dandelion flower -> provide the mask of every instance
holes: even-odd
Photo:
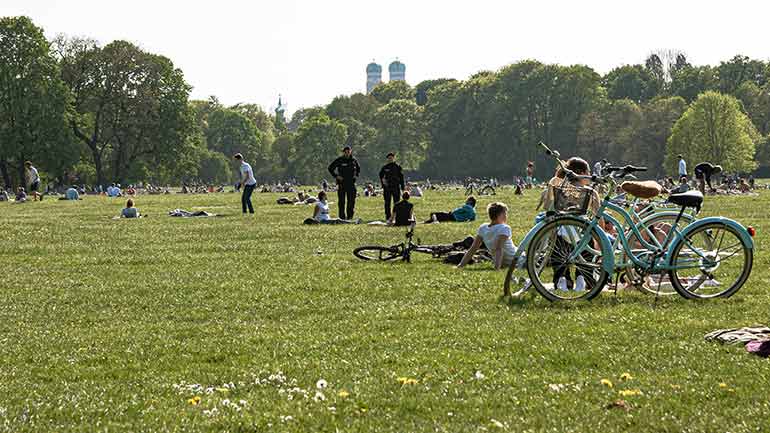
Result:
[[[479,380],[483,380],[485,377],[485,375],[480,371],[476,371],[474,375],[475,379]]]
[[[723,382],[719,384],[719,387],[722,388],[726,388],[729,386],[725,383]]]
[[[619,395],[626,397],[640,395],[641,393],[642,392],[638,389],[626,389],[628,390],[623,390],[619,391]]]
[[[201,401],[201,399],[199,396],[195,396],[191,398],[188,401],[189,404],[195,406],[199,405]]]
[[[338,396],[342,398],[347,398],[350,394],[349,392],[343,389],[338,392]]]
[[[325,389],[328,385],[327,381],[323,379],[319,379],[316,384],[316,388],[320,390],[323,389]]]
[[[623,381],[627,381],[633,379],[633,377],[630,373],[626,372],[621,375],[620,378]]]
[[[400,377],[396,380],[402,385],[413,385],[418,383],[418,380],[413,378],[401,377]]]
[[[613,388],[613,383],[608,379],[601,379],[600,384],[608,387],[609,388]]]

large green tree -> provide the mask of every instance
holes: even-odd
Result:
[[[323,112],[306,119],[299,127],[294,140],[297,151],[293,164],[293,171],[300,181],[316,184],[320,179],[329,177],[327,167],[340,152],[347,138],[347,128],[342,122],[331,118]]]
[[[678,154],[682,154],[687,161],[696,162],[707,161],[717,164],[721,164],[726,171],[737,171],[746,172],[756,169],[755,153],[756,145],[761,138],[750,119],[742,112],[740,102],[732,96],[710,91],[703,94],[693,103],[676,123],[667,144],[666,165],[671,172],[675,172]]]
[[[126,41],[115,41],[103,47],[90,40],[58,38],[57,51],[61,57],[62,77],[74,94],[74,107],[78,115],[70,123],[75,136],[89,149],[95,167],[98,184],[105,182],[105,164],[109,164],[112,178],[119,181],[131,180],[133,173],[142,172],[136,168],[141,165],[149,169],[159,169],[164,163],[172,163],[176,154],[189,143],[188,136],[194,132],[194,119],[188,104],[189,86],[185,81],[182,73],[168,58],[146,52]]]
[[[371,95],[373,97],[381,104],[386,104],[392,100],[397,99],[405,99],[414,100],[416,94],[409,84],[404,81],[390,81],[378,85],[372,90]]]
[[[374,123],[378,131],[373,152],[383,158],[389,152],[396,152],[404,169],[411,170],[417,169],[425,157],[429,139],[424,123],[424,116],[422,107],[418,106],[414,100],[395,99],[376,111]]]
[[[28,17],[0,17],[0,171],[6,186],[11,186],[13,172],[20,183],[24,182],[24,160],[33,160],[38,167],[57,176],[63,174],[66,169],[76,164],[80,158],[80,149],[74,142],[67,125],[70,114],[70,94],[61,79],[56,60],[50,53],[50,46],[43,33]]]

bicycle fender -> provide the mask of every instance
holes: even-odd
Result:
[[[750,249],[754,249],[754,243],[746,228],[739,223],[731,219],[722,217],[707,217],[709,218],[700,219],[686,226],[681,232],[681,236],[677,238],[677,242],[672,242],[667,251],[667,256],[670,262],[674,249],[684,236],[685,237],[691,232],[707,224],[720,223],[728,226],[734,229],[739,233],[741,240],[746,248]]]

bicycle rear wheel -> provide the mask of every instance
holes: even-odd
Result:
[[[741,288],[750,275],[753,264],[753,249],[746,245],[737,229],[725,224],[717,222],[699,227],[678,240],[672,254],[672,264],[677,267],[669,272],[670,279],[674,288],[679,294],[688,299],[706,299],[731,296]]]
[[[545,225],[535,234],[527,249],[527,271],[533,287],[544,297],[550,301],[575,300],[591,299],[599,294],[607,282],[608,274],[602,267],[602,254],[599,234],[591,229],[585,221],[568,218],[559,218]],[[576,251],[584,237],[589,237],[588,242],[580,251]]]
[[[649,216],[637,224],[637,228],[642,235],[643,239],[655,246],[661,246],[666,237],[674,228],[677,218],[677,214],[670,212]],[[660,274],[648,275],[643,277],[637,273],[632,267],[627,273],[629,281],[638,283],[637,288],[641,291],[650,294],[664,296],[668,296],[677,294],[666,272]],[[694,221],[695,217],[687,213],[683,213],[676,228],[680,231],[687,225]],[[641,244],[636,235],[629,229],[626,234],[628,242],[632,249],[637,248],[641,248]],[[624,261],[629,260],[627,256],[624,252],[623,257]]]
[[[354,249],[353,255],[362,260],[369,261],[377,260],[380,261],[389,261],[403,257],[402,256],[402,252],[399,246],[386,247],[380,246],[364,246]]]

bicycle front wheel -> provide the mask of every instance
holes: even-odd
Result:
[[[378,261],[388,261],[402,257],[401,249],[396,246],[391,247],[373,246],[365,246],[354,249],[353,255],[362,260],[369,261],[377,260]]]
[[[597,232],[591,229],[585,221],[567,218],[559,218],[545,225],[535,234],[527,249],[527,270],[532,285],[542,296],[551,301],[592,299],[600,293],[607,281],[608,275],[602,267],[601,241]]]
[[[753,264],[753,249],[744,243],[741,235],[736,228],[717,222],[699,227],[678,240],[672,254],[672,263],[674,267],[669,274],[672,285],[679,294],[688,299],[706,299],[731,296],[741,288],[750,275]]]

